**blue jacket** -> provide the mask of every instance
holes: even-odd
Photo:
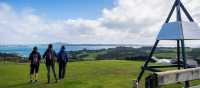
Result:
[[[66,51],[61,50],[57,55],[57,62],[59,63],[64,62],[68,62],[68,56]]]

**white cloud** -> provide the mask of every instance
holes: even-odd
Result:
[[[106,8],[102,10],[102,16],[95,20],[83,19],[71,19],[55,21],[48,21],[41,16],[34,14],[35,9],[27,8],[20,12],[16,12],[10,5],[4,3],[0,3],[0,30],[1,36],[0,43],[40,43],[57,42],[80,43],[134,43],[151,44],[154,42],[161,25],[165,20],[171,8],[173,1],[169,2],[169,0],[118,0],[113,8],[109,9]],[[184,0],[184,3],[187,8],[197,22],[200,22],[200,5],[199,7],[200,1],[198,0]]]

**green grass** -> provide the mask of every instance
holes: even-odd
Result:
[[[108,52],[106,51],[100,51],[98,52],[86,52],[84,53],[89,55],[88,56],[83,58],[85,60],[96,60],[96,58],[98,55],[105,54]]]
[[[88,56],[83,58],[85,60],[95,60],[95,58],[97,55],[97,53],[88,53]]]
[[[140,66],[145,62],[135,61],[115,61],[117,60],[108,61],[104,60],[106,61],[91,61],[73,62],[69,63],[68,66],[67,75],[65,79],[54,84],[54,80],[52,75],[51,74],[52,79],[51,84],[47,84],[46,73],[46,69],[44,64],[41,64],[39,72],[39,82],[34,84],[28,83],[29,81],[29,64],[16,64],[12,63],[6,64],[0,64],[0,88],[132,88],[132,80],[136,78],[140,70]],[[167,87],[162,87],[165,88],[182,88],[179,86],[175,86],[174,85]],[[144,88],[144,84],[143,82],[141,83],[142,87],[140,88]]]

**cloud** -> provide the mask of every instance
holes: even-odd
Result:
[[[101,17],[97,18],[96,20],[92,20],[83,18],[72,19],[49,21],[41,16],[34,14],[36,10],[32,8],[27,8],[19,12],[15,11],[11,6],[5,3],[0,3],[0,30],[1,36],[0,34],[1,40],[0,38],[1,43],[42,43],[57,42],[80,43],[121,43],[138,44],[136,43],[143,44],[153,44],[162,24],[163,24],[171,8],[173,1],[165,0],[123,0],[117,0],[115,5],[112,9],[103,8]],[[197,22],[200,22],[200,6],[198,5],[200,2],[199,0],[184,0],[184,4]]]

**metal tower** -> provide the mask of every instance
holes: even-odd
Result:
[[[184,69],[188,68],[187,63],[185,48],[185,40],[200,40],[200,30],[199,26],[195,23],[193,19],[180,0],[175,0],[175,1],[171,10],[167,18],[158,35],[155,43],[148,57],[148,58],[144,64],[141,69],[141,71],[137,79],[137,84],[138,84],[143,74],[146,70],[148,71],[155,72],[159,72],[160,70],[156,68],[178,67],[177,68],[179,69],[184,68]],[[177,42],[177,59],[178,63],[176,65],[158,66],[150,66],[148,65],[149,63],[152,59],[152,57],[160,40],[172,40]],[[182,20],[181,13],[181,9],[186,16],[189,20],[188,22],[183,22]],[[171,18],[171,17],[175,10],[176,10],[176,21],[174,22],[169,22]],[[189,88],[189,83],[187,80],[185,83],[185,88]],[[182,64],[181,62],[181,58],[183,62]]]

